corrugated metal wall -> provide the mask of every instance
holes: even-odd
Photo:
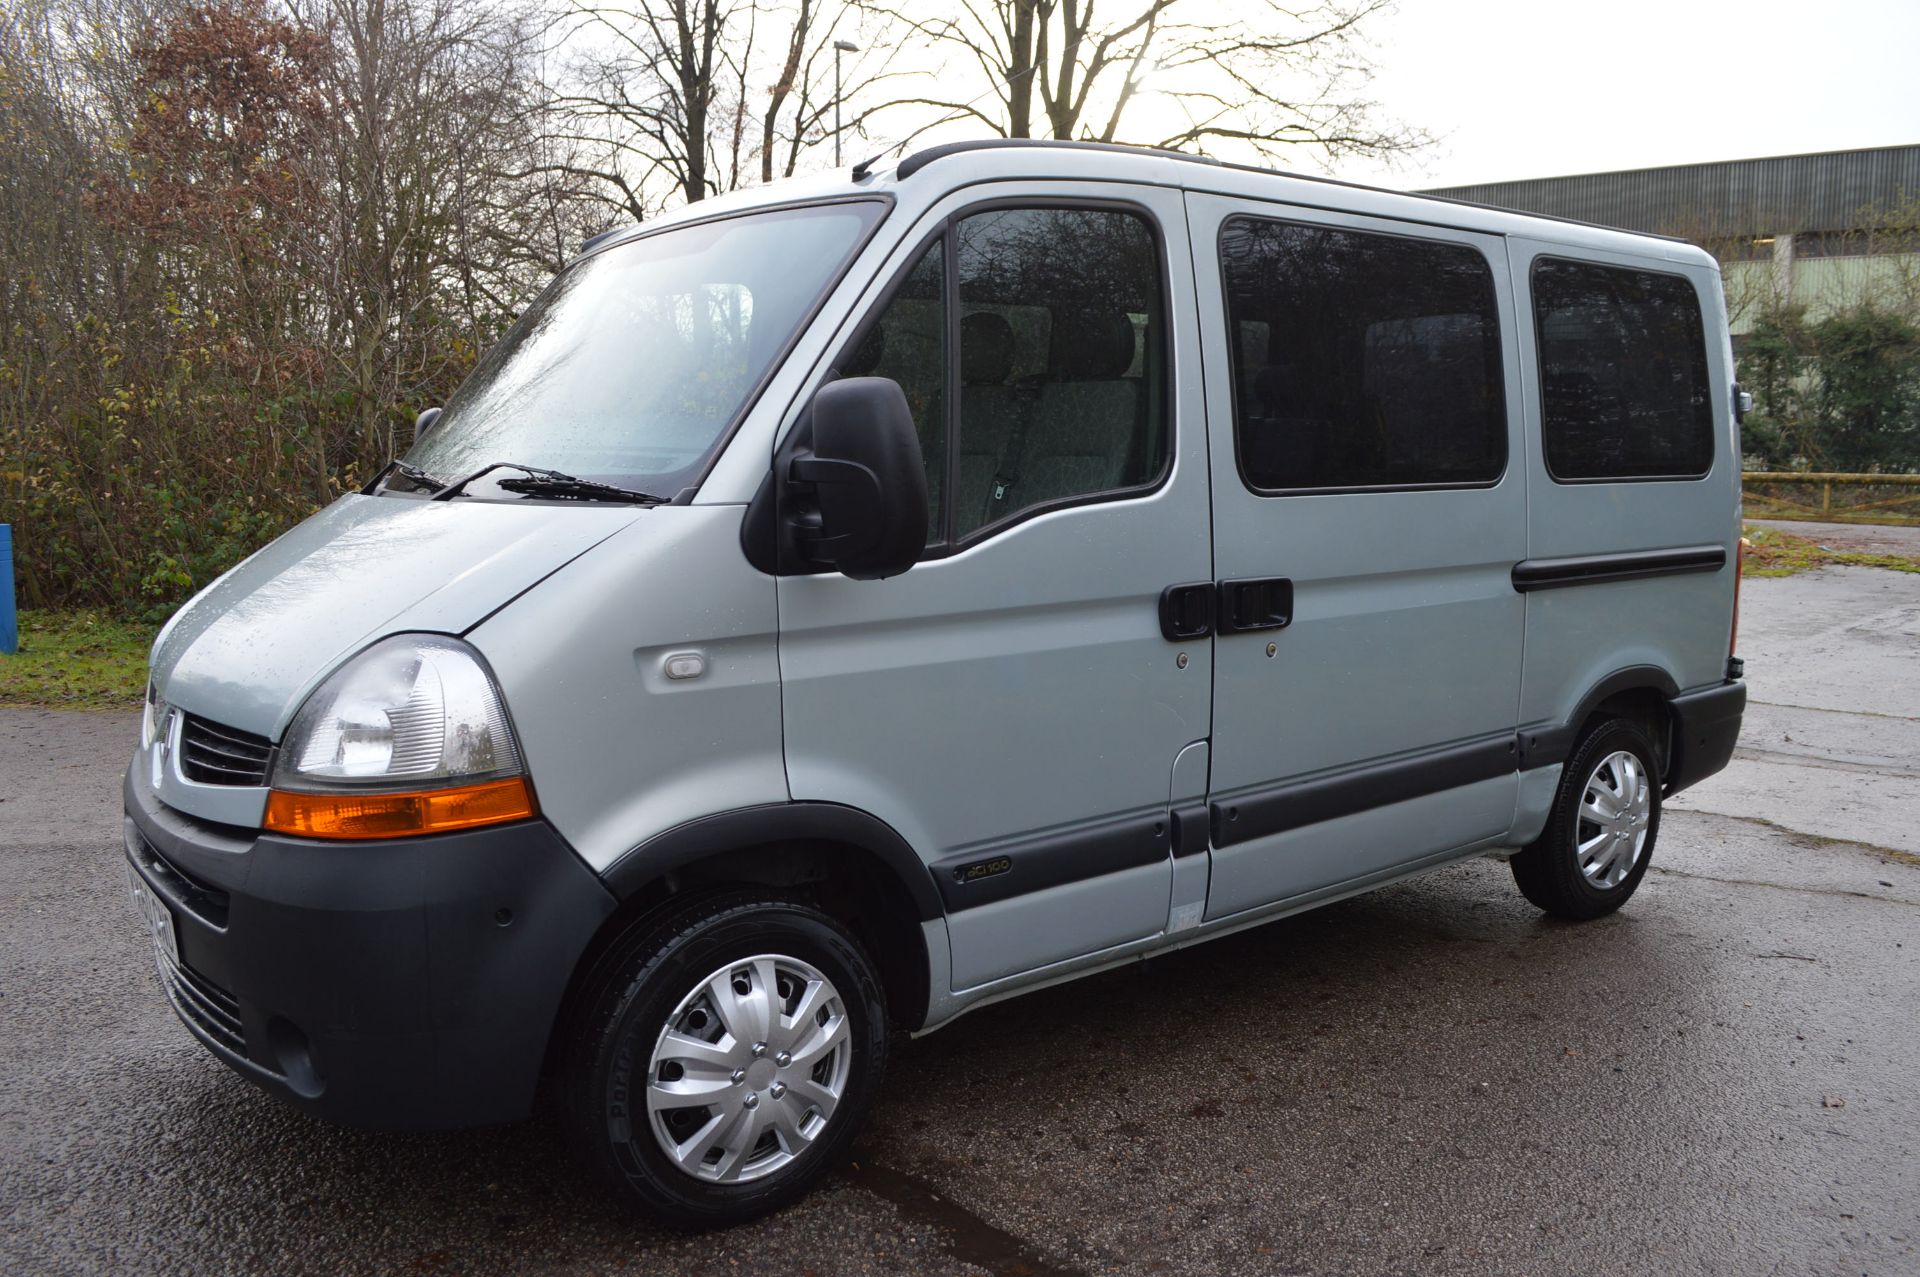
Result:
[[[1774,234],[1863,229],[1862,210],[1898,207],[1920,200],[1920,145],[1735,161],[1434,189],[1424,192],[1523,211],[1578,219],[1627,229],[1677,235],[1698,240]]]

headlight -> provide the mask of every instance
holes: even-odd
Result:
[[[157,700],[156,690],[150,678],[146,687],[140,731],[140,746],[142,750],[150,749],[155,741],[157,731],[165,717],[164,708]]]
[[[375,644],[347,662],[313,693],[293,721],[281,749],[276,787],[331,790],[346,786],[434,783],[493,778],[520,773],[520,760],[501,699],[490,676],[469,647],[455,640],[428,636],[400,636]]]
[[[172,708],[159,694],[150,677],[146,688],[140,730],[140,750],[145,756],[149,772],[149,783],[156,792],[162,787],[165,774],[165,760],[156,748],[170,731]]]
[[[140,731],[142,750],[151,749],[167,734],[173,707],[159,695],[154,685],[149,680],[144,704]]]
[[[467,644],[439,636],[405,635],[383,640],[349,660],[314,691],[294,719],[281,745],[265,821],[266,828],[310,837],[375,838],[444,831],[533,816],[533,802],[503,702],[489,672]]]

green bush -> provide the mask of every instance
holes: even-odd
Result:
[[[1899,310],[1870,300],[1810,321],[1803,309],[1782,309],[1762,316],[1746,339],[1738,365],[1739,381],[1755,398],[1755,409],[1743,426],[1745,454],[1767,468],[1873,472],[1908,472],[1920,467],[1920,325]]]

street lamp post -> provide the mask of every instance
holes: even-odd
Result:
[[[835,121],[834,140],[834,163],[837,168],[842,163],[841,142],[842,120],[841,116],[842,102],[842,87],[841,54],[847,52],[858,52],[858,46],[850,41],[842,39],[833,43],[835,75],[834,114]]]

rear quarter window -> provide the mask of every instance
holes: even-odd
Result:
[[[1561,483],[1700,478],[1711,470],[1714,455],[1713,420],[1703,317],[1693,283],[1677,275],[1543,256],[1532,269],[1533,306],[1539,357],[1543,452],[1550,476]]]

